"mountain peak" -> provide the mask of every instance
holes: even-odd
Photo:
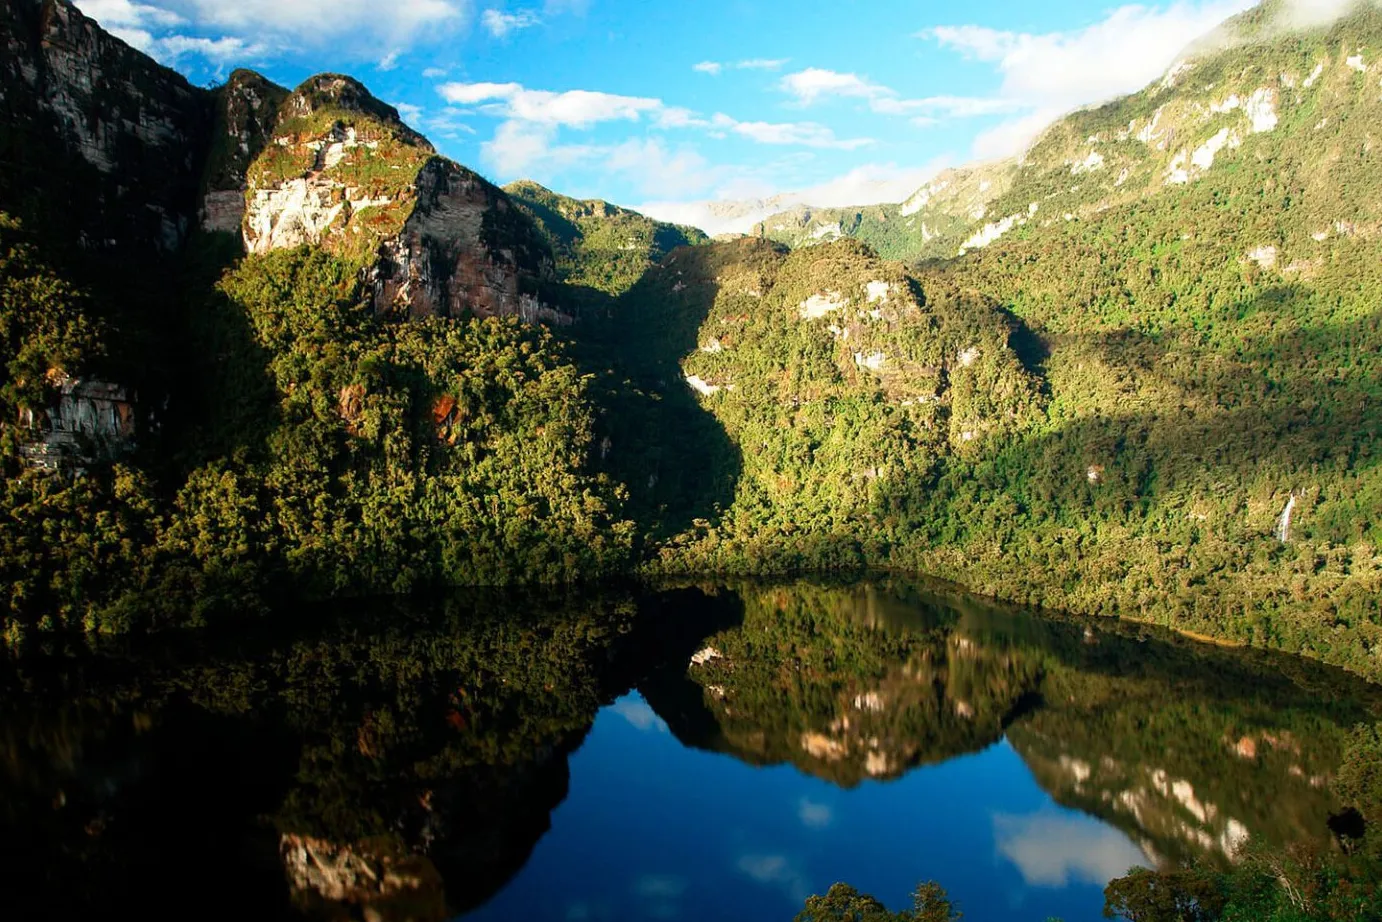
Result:
[[[347,116],[362,116],[385,127],[399,140],[433,152],[434,148],[422,135],[404,123],[397,109],[375,97],[363,83],[350,76],[333,73],[324,73],[308,78],[292,92],[282,106],[280,121],[285,122],[300,119],[315,123],[323,117],[341,119]]]

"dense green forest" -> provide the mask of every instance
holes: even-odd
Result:
[[[1379,207],[1373,133],[1382,113],[1375,80],[1348,60],[1382,35],[1382,15],[1371,5],[1310,33],[1283,33],[1272,2],[1237,19],[1146,91],[1058,121],[1020,162],[961,173],[913,198],[908,217],[947,230],[921,247],[908,235],[873,241],[890,256],[945,257],[885,262],[866,241],[847,239],[793,250],[757,237],[723,244],[600,202],[576,202],[526,182],[503,191],[444,159],[354,80],[326,74],[289,93],[243,71],[214,93],[174,87],[204,125],[247,139],[244,149],[209,140],[197,187],[167,194],[217,196],[243,232],[192,231],[176,251],[103,253],[76,245],[82,212],[50,214],[12,177],[0,183],[0,414],[0,567],[5,635],[15,641],[53,630],[104,632],[192,625],[269,609],[273,598],[403,592],[428,586],[890,568],[936,574],[1024,604],[1143,620],[1319,658],[1382,678],[1382,568],[1377,521]],[[18,154],[44,123],[14,91],[3,143]],[[122,206],[93,178],[102,233]],[[285,212],[289,192],[313,197],[315,211]],[[114,434],[81,422],[90,412],[117,420]],[[74,169],[64,193],[76,198],[89,173]]]

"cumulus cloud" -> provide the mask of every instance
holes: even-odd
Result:
[[[720,74],[723,69],[723,64],[712,61],[704,61],[693,65],[693,71],[708,74],[714,76]]]
[[[999,853],[1016,865],[1028,886],[1064,888],[1073,880],[1103,888],[1110,880],[1126,874],[1131,867],[1149,863],[1142,851],[1120,832],[1089,818],[1050,813],[1040,813],[1027,816],[994,815],[993,820],[996,846]]]
[[[508,13],[492,8],[484,11],[481,17],[482,24],[491,35],[497,38],[502,38],[513,32],[533,27],[541,24],[541,20],[535,11],[527,10],[522,10],[512,13]]]

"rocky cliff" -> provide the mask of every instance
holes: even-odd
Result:
[[[23,419],[40,435],[25,453],[33,465],[63,470],[131,448],[149,413],[132,401],[135,391],[160,402],[186,378],[187,332],[198,323],[189,305],[205,298],[205,291],[185,289],[186,269],[204,266],[215,235],[233,235],[249,258],[309,245],[348,261],[376,315],[397,319],[514,316],[530,323],[569,325],[579,310],[562,306],[551,244],[528,213],[482,177],[438,155],[432,145],[354,78],[322,74],[290,91],[249,70],[236,70],[222,87],[205,91],[112,36],[66,0],[12,0],[0,6],[0,211],[18,218],[56,272],[80,286],[104,333],[95,367],[55,370],[54,381],[78,376],[86,382],[68,394],[55,384],[42,405],[26,406]],[[104,420],[111,414],[82,396],[92,387],[120,394],[118,420],[111,426],[69,425],[71,419]],[[199,230],[206,240],[188,248]]]
[[[65,0],[10,0],[0,7],[0,162],[0,205],[88,251],[173,253],[180,248],[196,222],[196,202],[212,119],[212,94],[192,87],[184,78],[114,38]]]
[[[529,321],[570,322],[571,316],[538,299],[538,288],[554,274],[551,250],[526,214],[515,208],[505,193],[470,171],[437,155],[433,146],[353,78],[331,74],[313,77],[291,92],[248,70],[238,70],[216,91],[201,90],[109,34],[65,0],[13,0],[0,9],[0,39],[6,51],[0,67],[0,158],[8,167],[0,177],[0,205],[56,241],[72,241],[89,251],[117,250],[141,264],[181,251],[193,229],[238,234],[251,255],[310,244],[360,259],[377,311],[404,316],[518,316]]]

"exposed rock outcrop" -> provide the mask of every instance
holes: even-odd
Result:
[[[538,285],[552,276],[552,258],[528,220],[499,189],[467,169],[442,158],[432,158],[418,174],[413,192],[415,205],[400,233],[383,242],[369,277],[376,311],[412,317],[477,315],[482,317],[517,316],[526,322],[565,325],[574,319],[540,300]]]
[[[251,70],[236,70],[218,92],[216,121],[199,217],[203,228],[209,231],[240,234],[246,210],[245,199],[249,166],[270,141],[288,91]]]
[[[77,469],[98,460],[118,456],[134,449],[136,433],[136,411],[133,395],[123,386],[106,382],[64,378],[57,384],[55,397],[46,409],[37,413],[32,410],[22,410],[19,424],[33,433],[34,439],[23,447],[24,458],[32,466],[43,470],[62,471]]]
[[[243,72],[226,90],[226,131],[235,133],[238,155],[260,148],[239,175],[232,166],[222,172],[228,182],[209,192],[203,211],[223,229],[233,218],[231,197],[238,193],[245,203],[242,229],[246,251],[257,254],[311,244],[362,260],[370,298],[377,312],[400,317],[516,316],[527,322],[570,323],[572,318],[540,300],[538,290],[553,275],[553,257],[530,220],[504,192],[458,164],[436,155],[431,143],[403,123],[396,112],[352,78],[335,75],[315,76],[283,99],[271,125],[253,105],[272,98],[272,85],[256,84]],[[244,176],[237,193],[236,176]]]
[[[359,907],[367,918],[393,918],[419,920],[441,920],[448,917],[441,877],[429,859],[424,856],[405,853],[394,854],[377,843],[364,842],[348,845],[304,835],[283,834],[280,846],[280,855],[295,903],[308,911],[333,904]]]
[[[87,251],[135,251],[153,254],[177,252],[196,219],[196,202],[212,116],[212,96],[109,34],[65,0],[11,0],[0,8],[0,163],[0,200],[35,226],[40,220],[74,236]]]

